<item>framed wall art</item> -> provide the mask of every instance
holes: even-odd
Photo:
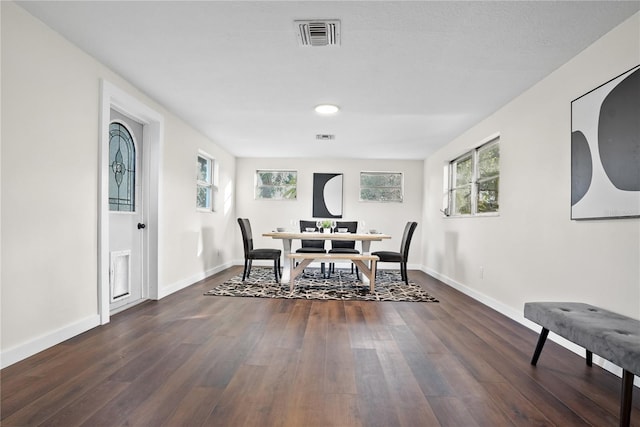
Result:
[[[313,173],[313,218],[342,218],[343,208],[343,174],[339,173]]]
[[[571,102],[571,219],[625,218],[640,216],[640,65],[639,65],[594,89]]]

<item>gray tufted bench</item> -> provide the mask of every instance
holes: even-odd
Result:
[[[640,375],[640,320],[635,319],[596,307],[588,304],[572,302],[527,302],[524,307],[524,317],[542,326],[538,342],[531,362],[532,366],[536,364],[550,330],[562,337],[586,349],[586,359],[588,367],[592,365],[592,357],[594,353],[610,361],[623,369],[620,415],[620,426],[629,426],[631,411],[634,374]]]

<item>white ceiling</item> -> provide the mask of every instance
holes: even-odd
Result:
[[[18,4],[238,157],[322,157],[421,159],[500,108],[640,9],[640,2],[602,1],[504,1],[199,1],[86,2],[30,1]],[[292,22],[297,19],[340,19],[342,40],[341,47],[299,47]],[[332,118],[316,114],[312,108],[319,103],[336,103],[342,110]],[[334,141],[316,141],[316,134],[335,134]]]

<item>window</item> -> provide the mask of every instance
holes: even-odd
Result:
[[[360,201],[395,202],[403,202],[403,175],[399,172],[360,172]]]
[[[255,182],[255,199],[286,200],[297,200],[297,171],[277,170],[257,170]]]
[[[196,205],[198,210],[214,211],[214,206],[213,199],[215,187],[215,164],[212,158],[201,152],[197,157],[197,181],[196,185],[197,189]]]
[[[446,202],[445,214],[457,216],[468,215],[477,215],[491,213],[497,213],[499,209],[499,161],[500,157],[498,137],[492,137],[490,141],[479,147],[460,156],[448,164],[448,195]]]
[[[109,128],[109,210],[121,212],[135,212],[135,207],[136,150],[132,135],[124,125],[117,122],[112,122]]]
[[[451,167],[451,211],[455,214],[462,215],[471,213],[471,199],[473,172],[473,158],[472,153],[468,153],[452,162]]]
[[[498,199],[499,191],[499,162],[500,156],[498,142],[493,143],[482,147],[478,150],[477,161],[477,200],[476,213],[482,213],[497,212],[499,207]]]

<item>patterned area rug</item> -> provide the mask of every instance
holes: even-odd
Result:
[[[253,267],[250,278],[242,283],[242,274],[235,276],[204,294],[211,296],[229,296],[296,299],[394,301],[429,302],[439,302],[436,298],[431,296],[419,286],[410,281],[408,287],[401,279],[399,270],[378,270],[374,294],[369,292],[369,287],[363,285],[349,269],[336,269],[329,279],[323,277],[319,269],[306,269],[304,274],[297,278],[294,291],[290,292],[288,282],[280,284],[274,281],[272,268],[263,267]]]

